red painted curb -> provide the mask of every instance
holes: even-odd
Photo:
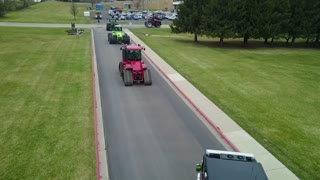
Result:
[[[156,65],[154,61],[143,51],[143,53],[146,58],[161,74],[172,84],[187,101],[210,125],[220,136],[232,149],[234,151],[239,152],[239,149],[230,141],[216,125],[200,110],[200,108],[195,105],[191,100],[176,84],[162,71],[158,65]],[[134,44],[138,44],[136,42],[131,39],[131,40]]]
[[[92,40],[93,42],[93,34],[91,30],[91,51],[92,69],[92,73],[93,89],[93,93],[94,113],[94,117],[95,135],[95,139],[96,157],[96,172],[97,180],[99,180],[101,179],[100,174],[100,163],[99,150],[98,133],[97,115],[97,110],[96,112],[97,107],[96,90],[95,75],[94,64],[94,58],[93,53],[94,55],[93,49],[94,51],[93,45],[94,47]]]

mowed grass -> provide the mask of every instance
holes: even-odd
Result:
[[[73,16],[70,11],[71,3],[67,2],[47,1],[42,3],[38,3],[27,8],[22,10],[8,12],[5,17],[1,18],[0,17],[0,21],[5,22],[16,22],[39,23],[70,23],[72,22],[86,24],[93,22],[91,17],[84,17],[83,12],[87,10],[85,9],[92,4],[88,3],[75,3],[78,11],[75,21]],[[90,14],[93,15],[93,10]]]
[[[281,48],[219,48],[207,45],[213,44],[212,39],[202,38],[198,40],[203,43],[193,44],[193,35],[177,34],[171,34],[169,29],[130,29],[174,68],[178,71],[249,133],[281,161],[300,178],[305,180],[320,179],[319,171],[320,167],[320,63],[320,49]]]
[[[85,32],[78,40],[75,36],[67,36],[63,29],[0,27],[0,78],[0,160],[0,179],[31,179],[95,179],[95,154],[93,108],[91,66],[90,31]]]

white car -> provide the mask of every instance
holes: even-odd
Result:
[[[119,19],[122,20],[126,20],[126,17],[123,15],[121,15]]]
[[[169,20],[173,20],[177,18],[177,14],[175,13],[170,14],[172,15],[165,17]]]

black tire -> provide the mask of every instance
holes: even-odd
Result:
[[[151,74],[149,69],[145,69],[147,70],[144,70],[144,85],[152,85],[152,83]]]
[[[129,37],[126,33],[124,37],[123,43],[129,45],[130,43],[130,35]]]
[[[151,28],[152,27],[152,23],[150,22],[146,22],[145,25],[147,28]]]
[[[123,81],[124,79],[124,85],[127,86],[132,86],[133,85],[133,81],[132,72],[131,70],[125,70],[124,72],[124,76]]]
[[[117,44],[118,42],[116,41],[118,41],[116,36],[112,36],[112,39],[111,37],[112,44]]]
[[[122,62],[119,62],[119,68],[118,66],[120,75],[123,79],[124,74],[123,71]]]
[[[112,35],[112,33],[108,33],[108,41],[110,42]]]

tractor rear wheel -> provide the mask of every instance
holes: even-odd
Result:
[[[145,69],[147,70],[144,70],[144,85],[152,85],[152,83],[151,74],[149,69]]]
[[[151,28],[152,27],[152,23],[150,22],[146,22],[145,25],[147,28]]]
[[[125,70],[124,73],[124,80],[123,78],[125,86],[132,86],[133,84],[133,80],[132,71],[130,70]]]
[[[122,62],[119,62],[119,71],[122,78],[123,78],[124,75],[123,70]]]
[[[108,33],[108,40],[110,43],[112,35],[111,33]]]
[[[128,44],[129,46],[130,42],[130,35],[129,37],[126,33],[123,40],[124,44]]]
[[[114,44],[113,36],[111,35],[110,34],[109,44]]]
[[[111,41],[112,39],[112,44],[117,44],[118,43],[117,36],[112,36]]]

